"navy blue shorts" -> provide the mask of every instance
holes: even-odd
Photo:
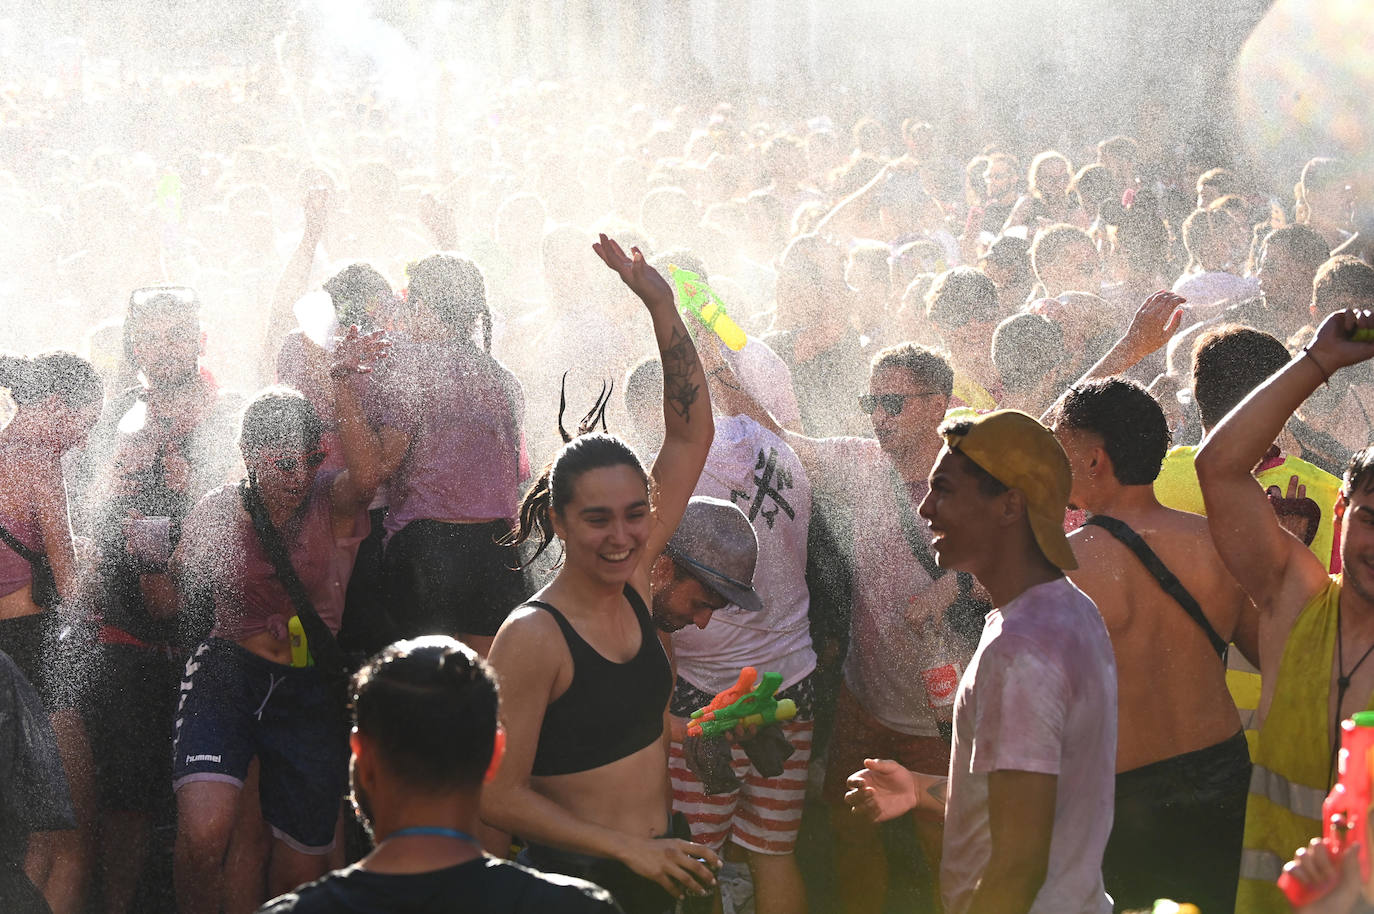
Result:
[[[341,692],[317,670],[280,665],[260,657],[227,640],[212,637],[198,647],[186,665],[175,722],[173,790],[193,781],[227,782],[242,787],[252,758],[259,758],[261,812],[276,837],[301,853],[324,854],[332,848],[341,800],[346,790],[349,752]]]

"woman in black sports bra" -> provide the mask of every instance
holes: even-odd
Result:
[[[665,440],[650,475],[626,443],[606,434],[581,434],[566,444],[521,503],[519,542],[539,531],[542,551],[557,536],[565,558],[554,580],[506,619],[489,654],[501,687],[501,719],[508,736],[505,760],[483,796],[483,819],[530,842],[530,862],[542,869],[586,877],[609,889],[627,913],[671,911],[676,897],[710,892],[718,859],[707,847],[668,837],[671,801],[663,720],[672,684],[670,665],[649,616],[649,567],[674,532],[701,471],[714,434],[704,371],[674,303],[673,290],[634,247],[629,258],[616,242],[603,235],[593,249],[644,303],[652,320],[664,370]],[[604,397],[578,430],[586,432],[604,410]]]

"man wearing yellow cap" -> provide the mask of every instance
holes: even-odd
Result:
[[[1108,633],[1094,604],[1062,574],[1077,565],[1061,526],[1071,487],[1070,464],[1061,446],[1046,428],[1023,412],[1003,410],[942,426],[945,445],[930,475],[930,492],[921,506],[939,566],[972,573],[987,590],[996,608],[989,613],[980,644],[960,684],[955,707],[953,752],[944,803],[944,781],[906,771],[894,762],[871,759],[851,780],[850,803],[864,816],[887,820],[919,806],[945,810],[945,832],[941,884],[948,914],[1107,914],[1113,906],[1102,885],[1101,863],[1112,820],[1117,714],[1115,665]]]

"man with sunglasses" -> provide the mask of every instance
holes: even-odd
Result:
[[[878,829],[848,812],[844,802],[845,778],[876,752],[900,757],[908,768],[942,776],[949,764],[948,720],[952,709],[953,687],[977,640],[951,626],[947,611],[961,596],[956,576],[940,573],[929,550],[929,530],[917,520],[916,509],[926,492],[926,478],[942,443],[938,430],[950,403],[955,374],[945,355],[907,342],[878,352],[872,364],[867,393],[855,404],[870,420],[875,438],[811,438],[783,430],[761,408],[751,414],[790,444],[804,464],[816,495],[848,508],[847,528],[835,537],[852,557],[850,637],[829,751],[824,795],[834,810],[836,865],[846,912],[880,912],[887,892],[887,863]],[[916,829],[932,871],[939,871],[940,823],[922,820]]]

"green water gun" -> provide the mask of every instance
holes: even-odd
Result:
[[[716,333],[729,348],[735,351],[741,350],[747,342],[747,335],[727,314],[724,304],[712,289],[695,273],[669,263],[668,269],[677,293],[680,310],[693,312],[708,329]]]
[[[724,735],[742,726],[763,726],[794,718],[797,712],[795,703],[790,699],[777,700],[773,697],[782,681],[782,674],[774,672],[764,673],[760,677],[754,667],[744,667],[736,684],[718,694],[707,706],[692,712],[687,728],[688,735],[710,738]]]

